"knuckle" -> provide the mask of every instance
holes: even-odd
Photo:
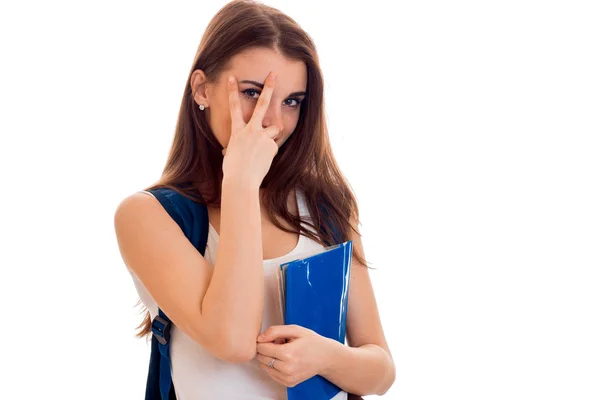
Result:
[[[286,379],[286,385],[291,388],[295,387],[297,384],[296,380],[292,377],[290,377]]]
[[[281,370],[284,374],[291,375],[289,376],[294,375],[295,371],[295,369],[294,367],[287,364],[286,364],[282,366]]]
[[[283,348],[281,352],[281,359],[284,360],[290,360],[292,355],[289,349]],[[284,346],[286,345],[282,345],[282,347]]]

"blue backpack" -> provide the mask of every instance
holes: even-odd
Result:
[[[146,388],[145,400],[177,400],[171,374],[171,365],[169,352],[171,321],[159,307],[157,316],[153,319],[151,329],[152,335],[151,350]],[[160,188],[148,190],[161,204],[174,221],[178,224],[185,235],[198,251],[204,256],[208,235],[209,220],[207,207],[188,198],[169,188]],[[339,238],[339,232],[334,229],[334,237]]]

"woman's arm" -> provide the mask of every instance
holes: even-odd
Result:
[[[261,216],[259,198],[259,188],[254,186],[223,179],[222,190],[221,213],[219,239],[214,270],[209,284],[201,304],[201,315],[220,329],[214,333],[227,339],[224,345],[234,348],[241,348],[241,361],[248,361],[254,358],[256,353],[256,336],[260,331],[262,322],[264,305],[264,269],[263,265]]]
[[[115,212],[114,223],[120,252],[125,263],[141,281],[152,297],[175,325],[217,357],[230,362],[244,362],[253,358],[256,351],[256,336],[260,330],[264,305],[261,225],[258,187],[249,187],[224,180],[222,192],[220,239],[215,264],[213,269],[185,236],[177,224],[167,213],[158,201],[149,196],[139,193],[134,194],[122,201]]]
[[[395,365],[384,334],[373,289],[367,267],[360,265],[357,261],[353,261],[348,301],[347,330],[348,347],[336,341],[330,346],[325,358],[321,375],[347,392],[361,395],[377,394],[382,395],[390,388],[395,379]],[[353,246],[364,259],[364,252],[360,236],[353,232]],[[352,221],[356,229],[356,221]]]
[[[367,344],[357,348],[347,346],[335,341],[330,347],[328,355],[324,361],[323,373],[319,374],[347,392],[362,396],[375,394],[382,395],[386,393],[395,380],[395,366],[390,354],[382,348],[373,344]]]
[[[324,355],[323,364],[320,375],[349,393],[357,394],[361,396],[374,394],[382,395],[387,392],[395,380],[395,365],[389,350],[386,345],[379,345],[372,343],[367,343],[360,346],[347,346],[332,340]]]
[[[347,392],[358,395],[381,394],[386,393],[395,380],[395,366],[384,335],[373,290],[367,268],[354,260],[351,272],[351,281],[349,291],[347,321],[347,346],[335,340],[324,337],[308,329],[295,325],[283,325],[270,327],[257,338],[258,359],[263,370],[279,383],[291,387],[315,375],[320,375]],[[359,235],[353,233],[353,246],[364,259],[362,243]],[[286,339],[285,343],[277,344],[281,339]]]

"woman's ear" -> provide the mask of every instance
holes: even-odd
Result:
[[[197,105],[204,105],[204,107],[209,107],[209,100],[207,94],[207,78],[205,73],[201,69],[197,69],[193,71],[190,81],[191,90],[193,95],[194,100]]]

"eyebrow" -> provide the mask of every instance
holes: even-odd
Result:
[[[255,81],[249,80],[243,80],[239,82],[242,83],[248,83],[256,86],[262,89],[264,88],[264,84]],[[299,92],[294,92],[289,94],[288,97],[291,96],[305,96],[306,94],[306,92],[302,91],[297,91]]]

